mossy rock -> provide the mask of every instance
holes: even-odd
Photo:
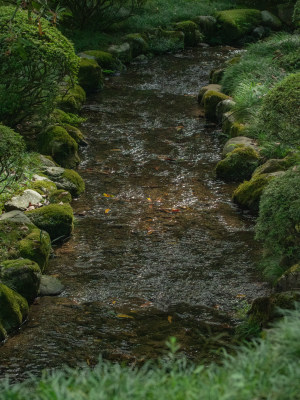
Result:
[[[132,50],[130,44],[127,42],[124,43],[120,45],[113,45],[108,48],[108,52],[110,53],[117,58],[123,63],[127,64],[128,62],[129,64],[132,59]]]
[[[70,193],[67,191],[63,189],[59,189],[54,192],[49,196],[49,200],[51,204],[69,203],[72,201],[72,197]]]
[[[148,50],[149,46],[146,40],[145,36],[139,33],[131,33],[126,35],[123,39],[124,41],[129,43],[131,48],[133,58],[146,53]]]
[[[238,147],[231,152],[227,154],[223,160],[219,161],[216,167],[216,173],[217,177],[226,181],[232,181],[241,182],[250,179],[251,175],[258,165],[259,157],[257,152],[251,148],[243,146]]]
[[[80,58],[80,65],[79,69],[78,78],[79,83],[87,93],[97,92],[99,90],[103,87],[103,79],[102,70],[98,63],[94,59]]]
[[[42,153],[52,156],[55,161],[64,167],[68,167],[71,168],[76,166],[79,162],[78,149],[78,145],[75,140],[71,137],[65,129],[59,126],[52,126],[39,135],[38,139],[39,143],[39,148]]]
[[[50,167],[45,169],[45,174],[51,178],[56,184],[59,189],[63,189],[69,191],[73,197],[79,196],[85,189],[85,184],[82,178],[77,172],[73,170],[65,169],[58,167]]]
[[[196,45],[200,40],[198,33],[197,35],[198,28],[197,24],[195,22],[191,21],[184,21],[174,24],[174,26],[175,30],[180,31],[184,33],[184,45],[188,47],[192,47]]]
[[[37,228],[34,228],[26,237],[22,239],[17,243],[17,247],[19,251],[20,256],[34,261],[38,264],[42,272],[44,270],[48,263],[49,258],[51,250],[51,241],[50,237],[48,233]]]
[[[254,171],[253,176],[254,177],[255,177],[262,174],[267,174],[276,172],[280,171],[284,171],[288,169],[291,165],[284,159],[269,159],[265,163],[261,165]]]
[[[62,124],[63,127],[73,139],[77,142],[79,146],[86,146],[87,144],[83,134],[82,133],[78,128],[73,126],[69,124]]]
[[[28,303],[32,303],[37,296],[40,282],[41,271],[37,263],[31,260],[27,259],[18,259],[16,260],[7,260],[1,263],[0,264],[0,276],[1,282],[11,289],[15,291],[25,298]]]
[[[25,320],[27,316],[28,312],[28,304],[26,299],[16,292],[0,282],[0,305],[1,303],[0,312],[0,323],[2,334],[5,335],[13,330],[18,328]]]
[[[162,54],[168,52],[172,52],[184,49],[184,38],[185,36],[183,32],[179,31],[173,31],[157,29],[153,33],[148,34],[149,49],[152,53],[157,54]]]
[[[257,142],[253,139],[247,137],[241,136],[242,137],[237,137],[229,139],[225,144],[222,153],[222,157],[225,157],[228,153],[232,152],[235,148],[242,147],[248,147],[258,152],[258,149]]]
[[[271,174],[260,174],[253,177],[250,181],[245,181],[237,187],[233,194],[233,201],[243,208],[249,209],[254,212],[257,212],[259,208],[259,203],[262,192],[269,183],[275,176]]]
[[[230,128],[229,135],[231,138],[243,136],[243,135],[245,132],[246,126],[243,124],[238,122],[234,122],[231,126]]]
[[[66,204],[62,205],[56,204],[52,204],[30,211],[26,212],[26,214],[34,224],[42,230],[48,232],[52,241],[60,241],[71,235],[73,228],[73,211],[70,205]]]
[[[225,71],[225,68],[218,68],[211,71],[209,77],[209,83],[212,84],[219,84],[221,81]]]
[[[215,35],[217,27],[217,19],[212,16],[197,16],[193,18],[193,22],[194,22],[198,25],[200,32],[204,34],[204,39],[208,41],[209,43],[213,42],[213,39]]]
[[[35,190],[42,195],[47,195],[47,196],[57,189],[57,187],[55,183],[51,181],[47,180],[38,180],[30,183],[30,188],[34,189]]]
[[[74,85],[74,87],[68,88],[64,88],[61,90],[61,94],[58,96],[57,101],[57,107],[67,112],[76,113],[79,111],[86,100],[86,94],[83,88],[79,85]]]
[[[232,112],[233,109],[236,104],[232,99],[227,99],[218,103],[217,107],[216,108],[216,112],[217,120],[222,123],[224,114],[230,111]]]
[[[64,111],[57,108],[56,108],[51,115],[51,117],[54,122],[54,123],[61,124],[69,124],[73,126],[77,126],[86,120],[84,119],[86,118],[79,117],[79,116],[72,113],[68,113]]]
[[[111,53],[99,50],[88,50],[81,54],[83,58],[85,54],[91,57],[93,57],[103,70],[124,71],[125,67],[118,58],[117,58],[112,54]]]
[[[217,21],[219,34],[221,38],[224,43],[231,43],[236,41],[241,38],[248,33],[255,27],[260,24],[262,19],[261,12],[255,9],[234,9],[230,10],[219,11],[215,14]]]
[[[230,99],[230,97],[222,93],[213,90],[209,90],[207,91],[206,91],[203,97],[203,102],[205,114],[205,117],[212,120],[216,120],[217,118],[216,112],[217,106],[221,101],[228,99]]]
[[[289,75],[278,84],[271,89],[263,99],[262,106],[258,115],[258,128],[265,133],[266,137],[269,141],[279,142],[291,146],[299,147],[300,139],[300,101],[300,72]]]
[[[275,290],[279,292],[285,291],[298,290],[299,290],[300,286],[300,264],[298,263],[289,268],[277,281],[275,285]]]
[[[197,99],[198,103],[203,106],[203,101],[205,93],[211,90],[213,91],[220,92],[221,92],[221,85],[217,84],[211,84],[204,86],[199,90]]]

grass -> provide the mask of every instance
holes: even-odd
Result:
[[[174,352],[170,352],[168,358],[157,363],[148,363],[140,368],[130,367],[100,360],[97,366],[93,369],[83,367],[75,369],[65,368],[61,370],[49,372],[44,372],[41,378],[32,377],[22,383],[11,385],[8,380],[3,380],[0,384],[0,400],[99,400],[103,399],[108,400],[136,399],[177,400],[248,400],[252,399],[277,400],[295,400],[300,399],[300,369],[299,365],[300,349],[299,335],[300,323],[300,307],[288,312],[275,328],[268,331],[265,338],[244,346],[233,356],[225,355],[223,365],[219,366],[213,364],[207,367],[190,363],[185,359],[177,359]],[[171,347],[175,352],[176,344],[171,342]]]

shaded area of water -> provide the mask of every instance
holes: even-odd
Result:
[[[242,299],[250,300],[266,293],[267,287],[259,281],[254,266],[260,251],[253,239],[253,222],[251,217],[242,214],[231,202],[232,187],[214,179],[214,167],[220,156],[219,133],[200,116],[195,94],[207,81],[209,71],[226,57],[235,53],[230,48],[198,49],[173,55],[166,55],[152,60],[147,64],[134,65],[122,76],[109,78],[105,90],[90,99],[83,112],[87,120],[83,127],[90,144],[83,154],[80,172],[86,182],[86,193],[73,204],[77,217],[73,238],[56,250],[56,257],[51,261],[48,272],[60,278],[67,287],[60,297],[38,299],[32,307],[28,321],[21,331],[0,348],[0,374],[8,373],[19,380],[26,372],[38,373],[44,368],[58,367],[63,364],[74,365],[84,362],[93,365],[101,352],[105,358],[138,362],[164,353],[166,338],[176,336],[181,344],[183,352],[189,357],[198,360],[208,356],[220,344],[215,336],[221,332],[226,342],[236,320],[235,312]]]

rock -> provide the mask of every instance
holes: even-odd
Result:
[[[39,154],[39,158],[41,162],[41,165],[43,166],[50,167],[54,167],[58,165],[53,161],[52,157]]]
[[[221,38],[224,43],[229,43],[234,42],[241,38],[254,29],[254,27],[260,24],[262,19],[261,12],[255,9],[234,9],[230,10],[219,11],[215,14],[217,21],[218,27],[218,31]]]
[[[270,181],[276,177],[278,173],[274,173],[264,174],[260,174],[252,177],[250,181],[245,181],[239,185],[237,189],[233,192],[233,201],[239,205],[240,207],[248,209],[254,212],[258,212],[260,198],[264,189],[266,188]]]
[[[227,154],[223,160],[219,161],[216,167],[216,173],[217,177],[226,181],[232,181],[241,182],[250,179],[251,175],[258,165],[259,156],[257,152],[251,148],[242,146],[236,148],[231,152]]]
[[[132,34],[128,34],[123,38],[124,42],[126,42],[130,44],[132,57],[136,57],[142,54],[146,53],[149,47],[145,36],[140,33],[130,33]]]
[[[275,290],[278,292],[289,291],[293,291],[295,290],[300,292],[300,264],[296,264],[288,269],[277,281],[276,283]]]
[[[263,25],[275,30],[279,29],[282,27],[282,23],[279,18],[270,12],[266,10],[262,11],[261,10],[262,23]]]
[[[51,240],[57,242],[62,240],[71,235],[73,228],[73,211],[70,205],[66,204],[62,205],[56,204],[51,204],[41,208],[26,212],[26,214],[32,222],[34,224],[41,229],[49,233]]]
[[[45,174],[49,176],[56,184],[59,189],[63,189],[69,191],[73,197],[79,196],[85,189],[85,185],[83,180],[77,172],[73,170],[70,170],[57,167],[52,167],[44,169]]]
[[[28,303],[32,303],[37,296],[40,280],[41,271],[37,263],[31,260],[27,259],[20,259],[16,260],[7,260],[0,263],[0,276],[1,282],[11,289],[15,291],[25,298]]]
[[[78,113],[85,102],[86,100],[86,94],[84,90],[81,86],[76,84],[74,87],[64,88],[61,89],[61,94],[58,96],[57,101],[57,107],[63,110],[64,111],[74,113]]]
[[[68,133],[64,128],[57,126],[52,126],[47,129],[39,135],[38,140],[39,144],[39,148],[42,153],[47,154],[52,156],[54,160],[64,167],[68,167],[70,168],[74,167],[78,164],[80,160],[78,154],[78,145],[76,142]]]
[[[217,68],[219,69],[215,69],[210,72],[209,81],[210,84],[219,84],[221,81],[225,71],[225,68]]]
[[[259,26],[255,28],[254,28],[252,33],[254,37],[259,39],[264,38],[267,34],[266,30],[263,26]]]
[[[203,98],[206,92],[211,90],[217,92],[221,92],[221,85],[217,84],[210,84],[203,87],[199,90],[198,97],[197,99],[199,104],[203,105]]]
[[[0,216],[0,221],[4,221],[21,224],[30,225],[32,224],[30,219],[22,212],[18,210],[14,210],[3,214]]]
[[[207,40],[212,41],[212,40],[217,29],[217,19],[212,16],[198,16],[193,18],[193,22],[195,22],[198,26],[200,30],[204,35],[205,40]]]
[[[217,104],[216,111],[217,120],[220,122],[223,120],[223,114],[224,114],[232,110],[236,103],[231,99],[227,99],[223,100]]]
[[[28,304],[25,298],[20,295],[0,282],[0,305],[1,303],[0,312],[0,323],[2,334],[6,336],[6,334],[19,327],[26,318],[28,313]]]
[[[42,275],[40,283],[39,291],[39,295],[42,296],[55,296],[61,294],[64,289],[64,285],[56,278],[51,276],[46,275]]]
[[[37,192],[33,190],[29,189],[26,189],[21,195],[15,196],[12,199],[5,203],[4,207],[6,211],[18,210],[22,211],[26,210],[29,206],[30,205],[38,205],[38,204],[43,202],[44,200],[42,196]]]
[[[253,177],[258,175],[271,173],[279,171],[284,171],[288,169],[290,165],[289,166],[285,160],[286,159],[270,159],[256,169],[253,174]]]
[[[29,259],[37,263],[42,271],[44,270],[48,263],[49,258],[51,250],[51,240],[49,234],[35,227],[30,230],[27,236],[22,239],[18,241],[17,246],[20,256],[26,259]]]
[[[99,90],[103,87],[103,77],[101,68],[97,62],[93,59],[81,58],[80,60],[80,64],[78,76],[78,80],[80,85],[87,93],[97,92]]]
[[[180,31],[184,33],[184,45],[188,47],[192,47],[196,45],[203,39],[203,36],[198,34],[198,28],[195,22],[191,21],[182,21],[174,24],[174,28],[176,31]]]
[[[210,90],[206,91],[203,97],[203,103],[204,107],[205,117],[211,120],[216,120],[217,116],[216,111],[218,103],[226,99],[230,99],[230,97],[222,93],[213,90]]]
[[[84,136],[80,130],[76,127],[73,126],[69,124],[62,124],[63,127],[73,139],[77,142],[79,146],[87,146],[88,144],[84,137]]]
[[[108,52],[112,54],[119,59],[124,63],[129,63],[132,59],[132,51],[129,43],[127,42],[124,43],[120,45],[113,45],[108,48]]]
[[[53,192],[52,193],[49,197],[49,200],[51,204],[69,203],[72,201],[72,197],[70,193],[67,191],[63,189],[60,189]]]
[[[49,178],[45,177],[46,176],[42,176],[35,174],[32,177],[32,181],[46,181],[50,182]],[[55,164],[52,165],[55,166]]]
[[[32,182],[31,183],[31,188],[35,190],[42,195],[47,195],[47,196],[54,191],[58,189],[57,188],[56,184],[47,178],[46,179],[48,180],[39,180]]]
[[[88,50],[83,53],[78,54],[80,57],[85,58],[94,59],[100,66],[103,70],[122,71],[124,71],[126,68],[118,58],[117,58],[112,54],[111,53],[99,50]]]
[[[235,137],[231,139],[229,139],[225,144],[222,153],[222,157],[224,158],[228,153],[232,152],[235,148],[239,147],[250,148],[257,152],[258,152],[258,147],[257,142],[253,139],[246,137],[240,136],[242,137]]]
[[[147,64],[149,61],[148,57],[146,55],[142,54],[134,58],[133,62],[139,64]]]

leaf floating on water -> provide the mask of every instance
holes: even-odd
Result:
[[[117,314],[117,317],[120,318],[125,318],[134,319],[134,317],[126,314]]]
[[[115,197],[115,196],[111,194],[103,193],[103,196],[107,198],[111,198]]]
[[[90,360],[88,359],[86,359],[86,362],[89,367],[90,365]]]
[[[177,126],[176,129],[176,131],[180,131],[185,127],[183,126]]]
[[[153,303],[149,301],[148,301],[143,304],[139,306],[142,308],[143,308],[151,306]]]
[[[247,296],[244,294],[238,294],[237,293],[236,298],[244,298]]]
[[[172,316],[168,316],[168,322],[171,323],[172,323],[172,319],[173,317]]]
[[[150,197],[146,199],[149,200],[147,201],[152,202],[152,199]]]
[[[116,304],[116,300],[113,300],[112,303],[113,305]]]
[[[105,209],[105,214],[107,214],[112,210],[109,209]]]
[[[111,151],[117,152],[121,151],[121,149],[115,148],[116,149],[111,149]]]

